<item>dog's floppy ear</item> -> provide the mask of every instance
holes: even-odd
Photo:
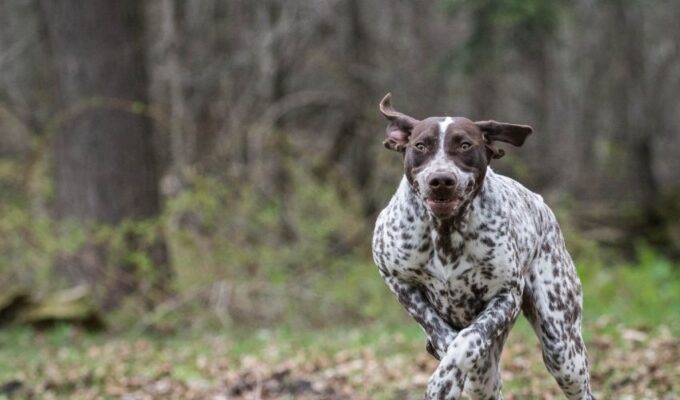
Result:
[[[497,121],[489,120],[491,121],[479,121],[475,123],[480,129],[482,131],[486,145],[491,154],[492,158],[496,159],[500,158],[505,154],[503,150],[496,148],[493,144],[493,142],[497,141],[509,143],[515,146],[521,146],[527,137],[529,135],[533,132],[533,128],[529,126],[497,122]]]
[[[391,93],[387,93],[380,103],[379,106],[381,112],[389,122],[386,131],[387,137],[383,143],[386,148],[394,151],[403,152],[405,148],[415,124],[419,121],[409,116],[395,110],[393,108],[391,104]]]

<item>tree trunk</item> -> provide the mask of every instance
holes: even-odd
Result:
[[[166,88],[168,114],[170,118],[169,130],[173,172],[181,178],[193,158],[194,145],[191,141],[192,137],[184,130],[187,118],[187,109],[184,99],[184,92],[177,34],[175,6],[174,0],[160,0],[161,36],[160,45],[163,56],[163,78]]]
[[[341,145],[332,151],[349,151],[350,169],[353,180],[361,197],[364,215],[373,215],[377,209],[377,201],[368,189],[374,179],[375,161],[374,133],[361,128],[365,123],[364,111],[373,109],[375,101],[373,97],[372,83],[366,78],[373,62],[374,56],[371,52],[370,37],[362,17],[362,3],[357,0],[347,0],[345,4],[347,27],[343,42],[343,49],[346,55],[347,74],[345,78],[347,85],[347,91],[353,103],[348,105],[348,110],[339,126],[337,134],[351,143],[343,149]],[[334,144],[339,144],[337,138]]]
[[[477,8],[473,14],[474,24],[474,30],[469,40],[470,64],[465,67],[470,77],[470,100],[474,118],[481,119],[488,119],[495,114],[497,107],[498,88],[497,69],[498,50],[496,32],[492,16],[494,3],[484,4]]]
[[[644,41],[644,17],[641,5],[620,0],[613,0],[612,5],[612,16],[614,28],[612,36],[616,42],[612,52],[617,63],[613,67],[613,103],[614,129],[612,137],[614,147],[619,150],[614,156],[612,168],[614,179],[607,179],[614,184],[610,193],[620,193],[619,199],[624,201],[628,200],[645,211],[653,210],[657,195],[657,187],[652,168],[652,144],[653,138],[648,117],[645,113],[645,104],[647,100]]]
[[[142,3],[135,0],[89,0],[84,2],[72,0],[42,0],[42,5],[47,21],[49,39],[55,62],[63,119],[53,134],[53,154],[55,166],[56,210],[59,219],[100,224],[115,225],[126,219],[138,220],[156,217],[160,210],[156,160],[152,143],[152,127],[149,119],[140,112],[148,99],[143,40],[144,25]],[[110,248],[103,244],[87,243],[76,253],[60,258],[56,269],[72,283],[85,283],[96,288],[106,306],[115,306],[123,295],[145,289],[140,283],[138,264],[119,260],[129,259],[128,254],[142,254],[154,265],[152,288],[159,288],[170,274],[164,242],[159,238],[151,243],[143,243],[136,233],[130,232],[125,235],[124,255],[120,258],[111,254]]]

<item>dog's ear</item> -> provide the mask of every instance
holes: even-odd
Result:
[[[383,143],[386,148],[394,151],[403,152],[409,139],[414,126],[418,121],[416,119],[395,110],[393,108],[391,104],[391,93],[387,93],[380,103],[379,106],[381,112],[389,122],[386,131],[387,137]]]
[[[493,142],[497,141],[509,143],[515,146],[521,146],[525,140],[533,131],[532,127],[525,125],[510,124],[493,121],[480,121],[475,123],[480,129],[482,131],[487,148],[494,159],[500,158],[505,154],[503,150],[496,148],[493,144]]]

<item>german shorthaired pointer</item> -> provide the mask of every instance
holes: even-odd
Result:
[[[568,253],[555,216],[541,198],[510,178],[494,173],[489,166],[490,160],[503,157],[504,151],[495,147],[495,142],[505,142],[519,147],[532,131],[532,127],[490,121],[476,122],[460,117],[431,117],[420,121],[394,110],[391,105],[391,97],[388,93],[380,104],[380,110],[389,122],[385,147],[403,154],[405,174],[394,196],[378,217],[373,238],[373,256],[383,278],[403,306],[428,335],[427,350],[441,362],[428,383],[426,399],[459,399],[464,391],[473,399],[501,399],[500,355],[506,338],[521,309],[540,339],[545,364],[568,399],[592,399],[586,350],[581,335],[582,290],[572,259]]]

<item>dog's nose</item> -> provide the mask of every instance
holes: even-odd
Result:
[[[437,189],[453,189],[455,185],[455,179],[452,174],[442,173],[436,173],[431,176],[428,181],[429,187],[434,190]]]

